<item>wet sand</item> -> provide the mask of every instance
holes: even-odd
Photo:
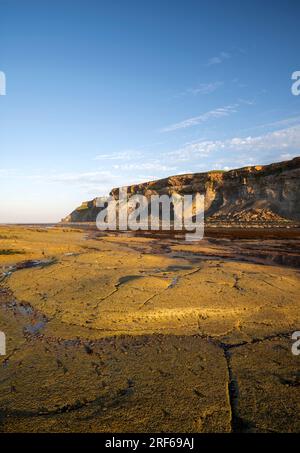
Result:
[[[7,335],[7,355],[0,358],[0,430],[6,432],[95,432],[104,431],[127,432],[263,432],[300,431],[299,411],[300,407],[300,359],[291,352],[291,333],[300,329],[299,298],[300,294],[299,271],[300,234],[298,229],[207,229],[204,240],[197,243],[187,243],[178,237],[163,237],[115,233],[103,234],[92,228],[27,226],[1,226],[0,231],[0,329]]]

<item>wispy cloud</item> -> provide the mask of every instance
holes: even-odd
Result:
[[[187,143],[182,147],[174,151],[169,152],[168,154],[171,158],[176,160],[178,162],[184,162],[192,160],[196,158],[201,158],[208,157],[212,153],[217,150],[217,142],[211,141],[205,140],[207,141],[203,141],[196,143]]]
[[[225,117],[237,112],[238,104],[234,104],[230,105],[211,110],[198,116],[187,119],[178,123],[173,124],[162,129],[161,128],[161,132],[169,132],[194,126],[202,123],[207,121],[211,119],[217,119],[215,118]]]
[[[209,59],[207,63],[206,62],[206,66],[210,66],[218,64],[220,64],[224,61],[230,58],[231,58],[231,54],[227,52],[222,51],[220,54]]]
[[[47,179],[50,181],[70,183],[84,183],[107,182],[113,180],[111,179],[117,177],[109,171],[90,171],[88,172],[73,172],[51,175],[49,175]]]
[[[110,170],[100,170],[96,169],[89,171],[72,171],[61,173],[47,173],[44,171],[39,171],[39,173],[26,175],[26,178],[38,184],[50,184],[54,186],[70,188],[75,190],[79,190],[83,195],[100,194],[107,194],[116,184],[117,186],[124,175],[115,174]]]
[[[295,125],[300,124],[300,116],[293,116],[295,117],[291,117],[268,123],[258,126],[254,127],[257,128],[262,128],[283,127]]]
[[[157,161],[147,162],[125,163],[112,165],[110,169],[106,170],[96,170],[78,172],[74,171],[59,173],[49,173],[41,172],[30,175],[26,175],[26,178],[37,183],[60,185],[78,190],[79,189],[84,195],[108,194],[113,187],[117,187],[141,183],[141,182],[160,178],[167,174],[176,173],[177,167],[166,164]]]
[[[158,161],[154,161],[152,162],[139,162],[128,164],[119,164],[113,165],[113,168],[117,170],[121,169],[124,171],[140,170],[149,171],[155,171],[159,172],[170,171],[176,171],[176,167],[172,167],[168,165],[163,165],[162,162]]]
[[[280,157],[283,160],[289,160],[293,158],[294,157],[296,157],[296,154],[294,153],[283,153],[285,154],[281,154]]]
[[[255,99],[245,99],[239,98],[238,101],[240,104],[244,104],[250,106],[256,105],[256,103]]]
[[[10,177],[16,175],[16,174],[18,171],[17,169],[11,168],[0,168],[0,174],[1,178]]]
[[[141,154],[140,153],[139,151],[128,149],[130,150],[124,150],[122,151],[109,153],[97,155],[94,159],[95,160],[129,160],[137,157]]]
[[[230,139],[222,140],[211,140],[201,141],[197,143],[188,143],[179,149],[169,153],[168,155],[177,161],[187,161],[205,157],[212,156],[216,153],[230,153],[228,158],[234,162],[237,156],[247,157],[247,161],[259,161],[271,152],[271,156],[275,159],[277,158],[288,159],[299,155],[300,143],[300,123],[296,126],[274,131],[263,135],[242,137],[234,137]]]
[[[180,96],[189,95],[206,95],[214,92],[215,91],[225,83],[221,81],[216,81],[214,82],[206,83],[202,83],[197,86],[193,88],[189,88],[184,91],[180,94]]]

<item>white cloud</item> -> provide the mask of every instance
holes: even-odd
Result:
[[[228,59],[232,57],[231,56],[229,53],[225,52],[221,52],[218,56],[213,56],[215,57],[210,58],[206,65],[207,66],[209,66],[222,63],[223,61]]]
[[[186,161],[197,158],[206,157],[217,152],[230,153],[229,158],[234,161],[235,157],[239,153],[245,153],[248,161],[254,161],[260,158],[264,153],[275,152],[277,157],[285,159],[289,159],[299,154],[300,146],[300,125],[291,127],[267,133],[267,134],[257,136],[235,137],[225,140],[208,140],[190,144],[187,144],[183,147],[168,154],[178,161]],[[254,153],[256,157],[249,157],[248,153]]]
[[[109,181],[117,176],[113,174],[109,171],[92,171],[88,172],[74,172],[58,174],[47,176],[49,181],[61,182],[65,182],[67,183],[71,182],[76,183],[94,183],[105,182]]]
[[[233,105],[230,105],[211,110],[198,116],[187,119],[178,123],[173,124],[162,129],[161,128],[161,132],[169,132],[174,131],[180,129],[191,127],[202,123],[207,121],[211,119],[217,119],[215,118],[225,117],[237,112],[238,103]]]
[[[280,157],[283,160],[289,160],[293,158],[294,156],[295,158],[295,154],[287,153],[283,153],[285,154],[281,154]]]
[[[2,178],[15,176],[17,174],[18,170],[13,168],[0,168],[0,177]]]
[[[118,185],[118,181],[120,180],[120,176],[109,171],[102,171],[94,170],[96,171],[77,172],[55,173],[46,174],[41,172],[39,174],[29,175],[26,177],[39,184],[53,184],[54,186],[62,184],[67,188],[71,188],[71,190],[79,190],[83,193],[93,193],[95,194],[100,193],[104,194],[109,192],[109,191],[114,185]]]
[[[140,151],[132,150],[128,149],[130,150],[124,150],[119,152],[103,154],[98,155],[93,159],[96,160],[129,160],[137,157],[140,155]]]
[[[193,88],[189,88],[182,93],[181,94],[181,95],[185,95],[189,94],[196,95],[201,94],[199,95],[205,94],[209,94],[215,91],[224,84],[220,81],[215,81],[217,82],[206,83],[202,83],[198,85],[199,86]]]
[[[140,162],[129,164],[118,164],[113,166],[114,169],[122,169],[123,171],[140,170],[153,171],[153,170],[158,172],[167,171],[176,171],[176,167],[172,167],[164,165],[160,162],[156,161],[152,162]]]
[[[202,141],[198,143],[190,143],[185,145],[177,150],[168,153],[169,156],[176,159],[176,161],[182,161],[182,162],[190,160],[195,157],[202,157],[200,158],[206,157],[216,150],[216,142],[212,141]]]
[[[260,126],[255,127],[257,128],[280,127],[296,125],[300,123],[300,116],[294,116],[296,117],[291,117],[280,120],[273,122],[264,124]]]
[[[251,106],[256,104],[256,101],[253,99],[240,99],[242,98],[238,99],[238,102],[241,104],[243,104]]]

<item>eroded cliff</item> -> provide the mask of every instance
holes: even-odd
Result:
[[[191,194],[198,192],[205,195],[205,219],[211,222],[242,222],[251,223],[270,222],[274,223],[300,220],[300,156],[291,160],[263,166],[253,166],[236,169],[225,172],[219,171],[179,175],[134,185],[128,187],[128,194],[142,194],[148,197],[152,195]],[[97,199],[83,203],[62,221],[65,222],[91,222],[95,221],[97,214],[100,210],[97,206]],[[113,189],[110,193],[118,199],[118,189]]]

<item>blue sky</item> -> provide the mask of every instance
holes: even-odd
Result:
[[[227,169],[288,159],[300,154],[300,96],[291,95],[291,74],[300,69],[299,40],[300,1],[296,0],[225,1],[109,0],[0,0],[0,70],[6,73],[6,96],[0,96],[0,222],[49,222],[59,220],[83,201],[107,193],[113,187],[189,172],[200,172],[212,169]]]

